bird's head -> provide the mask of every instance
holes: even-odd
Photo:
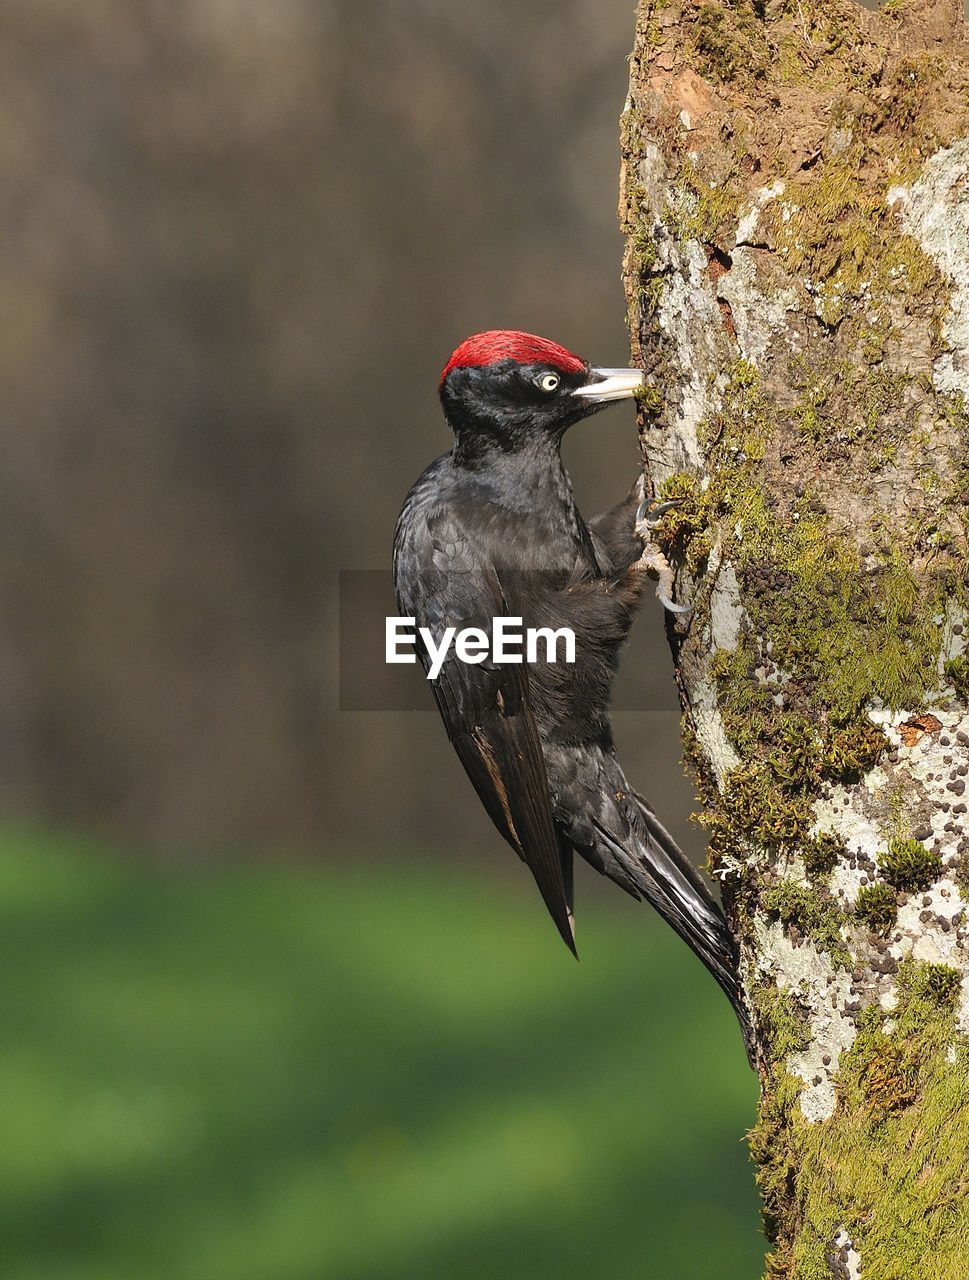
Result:
[[[535,335],[509,330],[493,330],[471,336],[453,352],[440,377],[440,395],[447,420],[460,441],[480,440],[512,453],[542,439],[558,441],[569,426],[615,400],[631,398],[643,387],[641,371],[593,367],[560,345]]]

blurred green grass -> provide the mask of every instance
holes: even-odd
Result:
[[[580,918],[581,964],[569,960],[526,885],[486,885],[466,871],[427,867],[165,869],[99,856],[80,842],[9,831],[0,834],[0,1107],[0,1272],[6,1280],[393,1280],[581,1277],[746,1280],[761,1273],[762,1241],[743,1133],[752,1120],[755,1091],[731,1012],[695,959],[644,910],[622,915],[597,907]]]

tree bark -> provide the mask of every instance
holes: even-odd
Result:
[[[966,650],[969,405],[969,55],[961,3],[890,0],[875,14],[847,0],[642,0],[638,14],[630,93],[622,121],[624,270],[633,353],[650,377],[640,420],[647,478],[654,491],[680,501],[663,523],[661,542],[677,568],[677,593],[693,613],[668,624],[683,707],[687,757],[699,779],[713,870],[741,947],[745,985],[756,1023],[762,1090],[758,1121],[750,1136],[770,1244],[766,1273],[772,1277],[963,1280],[969,1273],[969,841],[964,834],[969,774],[969,655]]]

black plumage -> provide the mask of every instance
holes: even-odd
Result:
[[[748,1021],[738,978],[736,949],[721,912],[703,880],[646,802],[628,783],[617,760],[608,717],[610,690],[620,651],[650,573],[664,564],[644,543],[637,486],[618,505],[586,524],[577,509],[559,451],[566,428],[612,400],[634,395],[640,377],[635,371],[594,369],[558,345],[524,334],[502,331],[474,336],[456,350],[442,376],[441,400],[455,439],[454,449],[428,466],[406,498],[395,535],[394,560],[399,610],[437,635],[447,627],[489,629],[494,616],[522,617],[527,627],[570,627],[576,634],[576,663],[465,664],[451,652],[432,688],[450,740],[495,826],[530,869],[562,938],[574,952],[572,865],[575,852],[633,896],[649,901],[703,961],[730,999],[750,1044]]]

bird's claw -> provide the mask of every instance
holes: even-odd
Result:
[[[684,614],[692,612],[692,606],[676,603],[671,600],[668,595],[661,591],[658,585],[656,594],[664,609],[675,614]]]
[[[659,503],[654,497],[641,501],[637,510],[635,522],[637,528],[643,526],[650,530],[655,530],[659,525],[664,515],[678,505],[678,500],[674,499]]]

